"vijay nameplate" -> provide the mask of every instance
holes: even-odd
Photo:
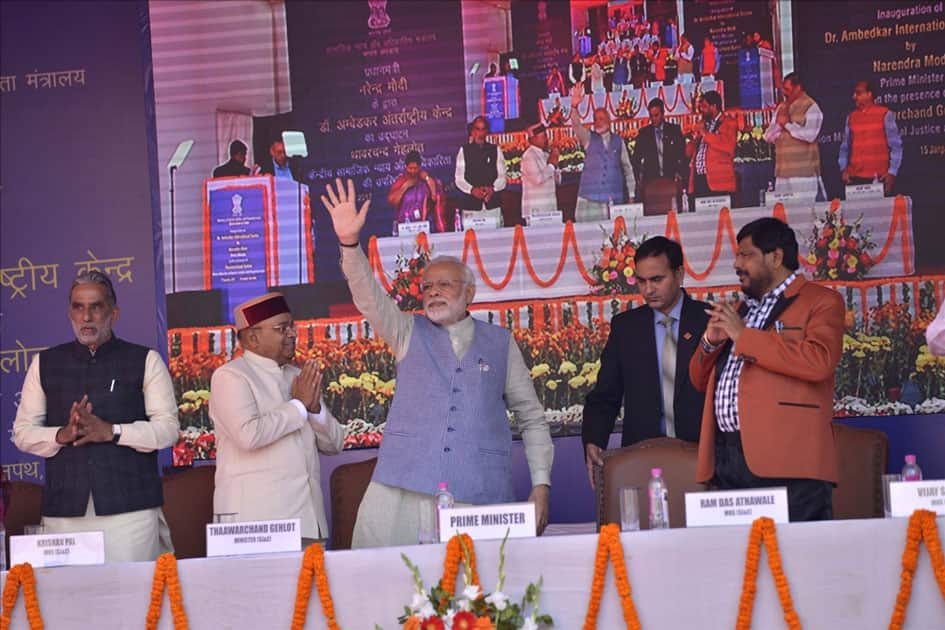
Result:
[[[90,565],[105,564],[104,533],[100,531],[60,534],[47,534],[24,536],[11,536],[10,541],[11,566],[28,562],[35,568],[71,565]]]
[[[503,539],[508,531],[509,538],[536,537],[536,517],[534,504],[529,502],[520,503],[500,504],[443,509],[439,511],[439,521],[440,541],[445,542],[455,535],[461,533],[467,534],[473,539]]]
[[[301,551],[300,518],[281,520],[206,524],[207,557],[273,553]]]
[[[700,197],[695,200],[695,212],[710,211],[718,211],[724,208],[732,208],[730,195],[719,195],[717,196]]]
[[[687,527],[693,527],[749,524],[759,517],[770,517],[777,523],[787,523],[789,518],[786,488],[782,487],[727,491],[685,493]]]
[[[416,235],[422,233],[430,233],[430,225],[429,221],[418,221],[414,222],[406,222],[398,224],[398,236],[407,236]]]
[[[921,481],[914,481],[894,482],[890,483],[890,497],[891,517],[909,517],[916,509],[923,509],[935,512],[939,515],[945,515],[945,480],[925,480]]]

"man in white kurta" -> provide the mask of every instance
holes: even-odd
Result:
[[[243,355],[219,368],[212,376],[209,412],[215,428],[217,452],[214,501],[215,518],[222,521],[247,521],[300,518],[303,544],[329,537],[321,489],[318,452],[336,454],[342,450],[344,430],[320,399],[321,375],[313,361],[307,362],[301,370],[290,363],[295,353],[296,329],[284,297],[277,293],[270,293],[237,306],[234,313]]]
[[[819,106],[806,92],[801,78],[795,73],[790,73],[783,79],[783,91],[787,100],[779,105],[764,135],[766,142],[775,145],[775,191],[780,192],[795,193],[813,200],[821,193],[821,200],[827,197],[822,181],[818,138],[823,122],[823,114]]]
[[[560,172],[557,167],[559,156],[558,151],[555,147],[548,151],[548,139],[545,127],[539,124],[529,128],[529,139],[530,145],[523,154],[521,163],[522,179],[522,217],[527,221],[533,212],[545,213],[557,212],[556,186],[560,181]]]

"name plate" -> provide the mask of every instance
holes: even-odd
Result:
[[[429,221],[418,221],[414,222],[398,223],[398,236],[407,236],[416,235],[420,233],[430,233],[430,225]]]
[[[300,518],[280,520],[206,524],[207,557],[290,552],[301,550]]]
[[[921,481],[899,482],[890,483],[891,516],[896,517],[909,517],[917,509],[924,509],[932,511],[940,515],[945,515],[945,480],[925,480]]]
[[[643,203],[631,203],[627,204],[610,205],[609,216],[612,220],[619,216],[626,218],[624,219],[643,217],[644,215],[644,208]]]
[[[560,225],[562,222],[562,214],[559,212],[532,212],[528,218],[528,226],[547,225]]]
[[[765,193],[765,206],[773,206],[777,203],[781,203],[784,205],[806,201],[811,201],[810,197],[802,199],[802,197],[795,192],[784,192],[773,191]]]
[[[750,524],[759,517],[770,517],[777,523],[788,523],[789,517],[786,487],[728,491],[686,493],[685,498],[687,527],[695,527]]]
[[[885,196],[884,184],[880,183],[872,183],[868,184],[850,185],[845,187],[845,200],[860,200],[882,198]]]
[[[439,510],[439,529],[441,542],[445,542],[458,533],[466,533],[473,539],[503,539],[508,531],[509,538],[536,537],[536,522],[535,507],[533,503],[517,503],[475,506]]]
[[[10,553],[12,565],[28,562],[36,568],[72,565],[97,565],[105,563],[104,532],[82,532],[62,534],[47,534],[10,537]]]
[[[473,229],[473,230],[498,229],[501,225],[501,218],[500,209],[493,210],[473,211],[463,211],[462,216],[462,224],[464,230]]]
[[[699,197],[695,200],[695,212],[706,211],[719,211],[722,207],[731,209],[731,197],[728,195],[721,195],[717,196]]]

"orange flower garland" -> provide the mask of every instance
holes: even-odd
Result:
[[[175,630],[188,630],[189,626],[183,603],[175,556],[170,553],[164,553],[156,560],[150,602],[146,620],[146,630],[156,630],[161,614],[164,590],[167,589]]]
[[[464,561],[463,543],[469,551],[469,569],[472,576],[472,584],[481,587],[476,564],[475,548],[472,540],[466,533],[452,536],[447,545],[447,550],[444,562],[444,573],[440,581],[440,587],[451,594],[455,594],[457,577],[460,563]]]
[[[767,517],[761,517],[753,522],[747,551],[742,593],[740,599],[736,630],[749,630],[757,587],[756,584],[762,544],[767,550],[769,567],[773,576],[786,623],[791,630],[798,630],[802,627],[792,602],[789,585],[784,574],[773,520]]]
[[[597,626],[597,620],[605,582],[608,559],[612,560],[616,584],[620,599],[623,617],[627,628],[634,630],[640,630],[641,626],[632,597],[631,588],[627,574],[619,527],[613,523],[601,527],[595,559],[595,566],[590,599],[584,625],[584,630],[594,630]]]
[[[24,596],[24,603],[30,630],[41,630],[44,626],[37,596],[35,576],[31,564],[24,563],[13,566],[8,574],[2,598],[3,608],[2,616],[0,616],[0,629],[9,630],[12,622],[12,615],[22,584]]]
[[[295,605],[293,615],[292,630],[303,630],[306,622],[309,598],[311,594],[313,577],[315,581],[323,613],[327,626],[331,630],[341,630],[335,618],[335,613],[325,566],[324,551],[320,544],[313,544],[305,550],[298,580]]]
[[[902,558],[902,570],[900,587],[889,627],[890,630],[901,630],[905,621],[906,608],[911,597],[912,582],[917,565],[920,544],[924,541],[928,550],[931,560],[935,577],[943,598],[945,598],[945,559],[938,533],[935,513],[927,510],[916,510],[910,518],[908,527],[906,544]]]

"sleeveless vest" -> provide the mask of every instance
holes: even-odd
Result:
[[[589,144],[587,148],[584,166],[581,176],[578,196],[592,201],[605,203],[609,201],[616,203],[622,203],[625,198],[624,193],[624,179],[621,163],[621,145],[623,141],[616,133],[611,132],[609,142],[605,145],[601,135],[592,130]]]
[[[855,110],[850,114],[849,121],[852,140],[851,145],[849,167],[853,177],[872,178],[876,175],[883,175],[888,172],[890,157],[884,122],[888,109],[880,105],[874,105],[865,110]]]
[[[415,319],[407,353],[398,365],[396,388],[372,480],[388,485],[428,495],[435,494],[438,482],[445,481],[457,501],[478,504],[504,503],[515,500],[512,484],[511,435],[504,398],[510,333],[505,329],[476,320],[472,344],[461,360],[455,357],[447,330],[419,314]]]
[[[163,504],[162,486],[159,474],[157,452],[145,453],[109,442],[73,447],[67,446],[45,461],[46,480],[43,495],[42,515],[64,517],[84,516],[91,492],[96,515],[111,515],[157,507]],[[74,341],[40,352],[40,379],[46,398],[46,426],[65,426],[72,403],[87,395],[92,405],[92,413],[111,424],[147,420],[143,392],[145,364],[149,349],[114,337],[99,347],[93,356],[85,346]]]
[[[785,178],[796,177],[813,177],[821,175],[819,146],[816,141],[811,143],[798,140],[785,131],[782,131],[775,142],[776,156],[775,172],[776,176]],[[815,102],[805,93],[790,105],[788,112],[790,122],[798,124],[804,124],[806,120],[806,112]]]

